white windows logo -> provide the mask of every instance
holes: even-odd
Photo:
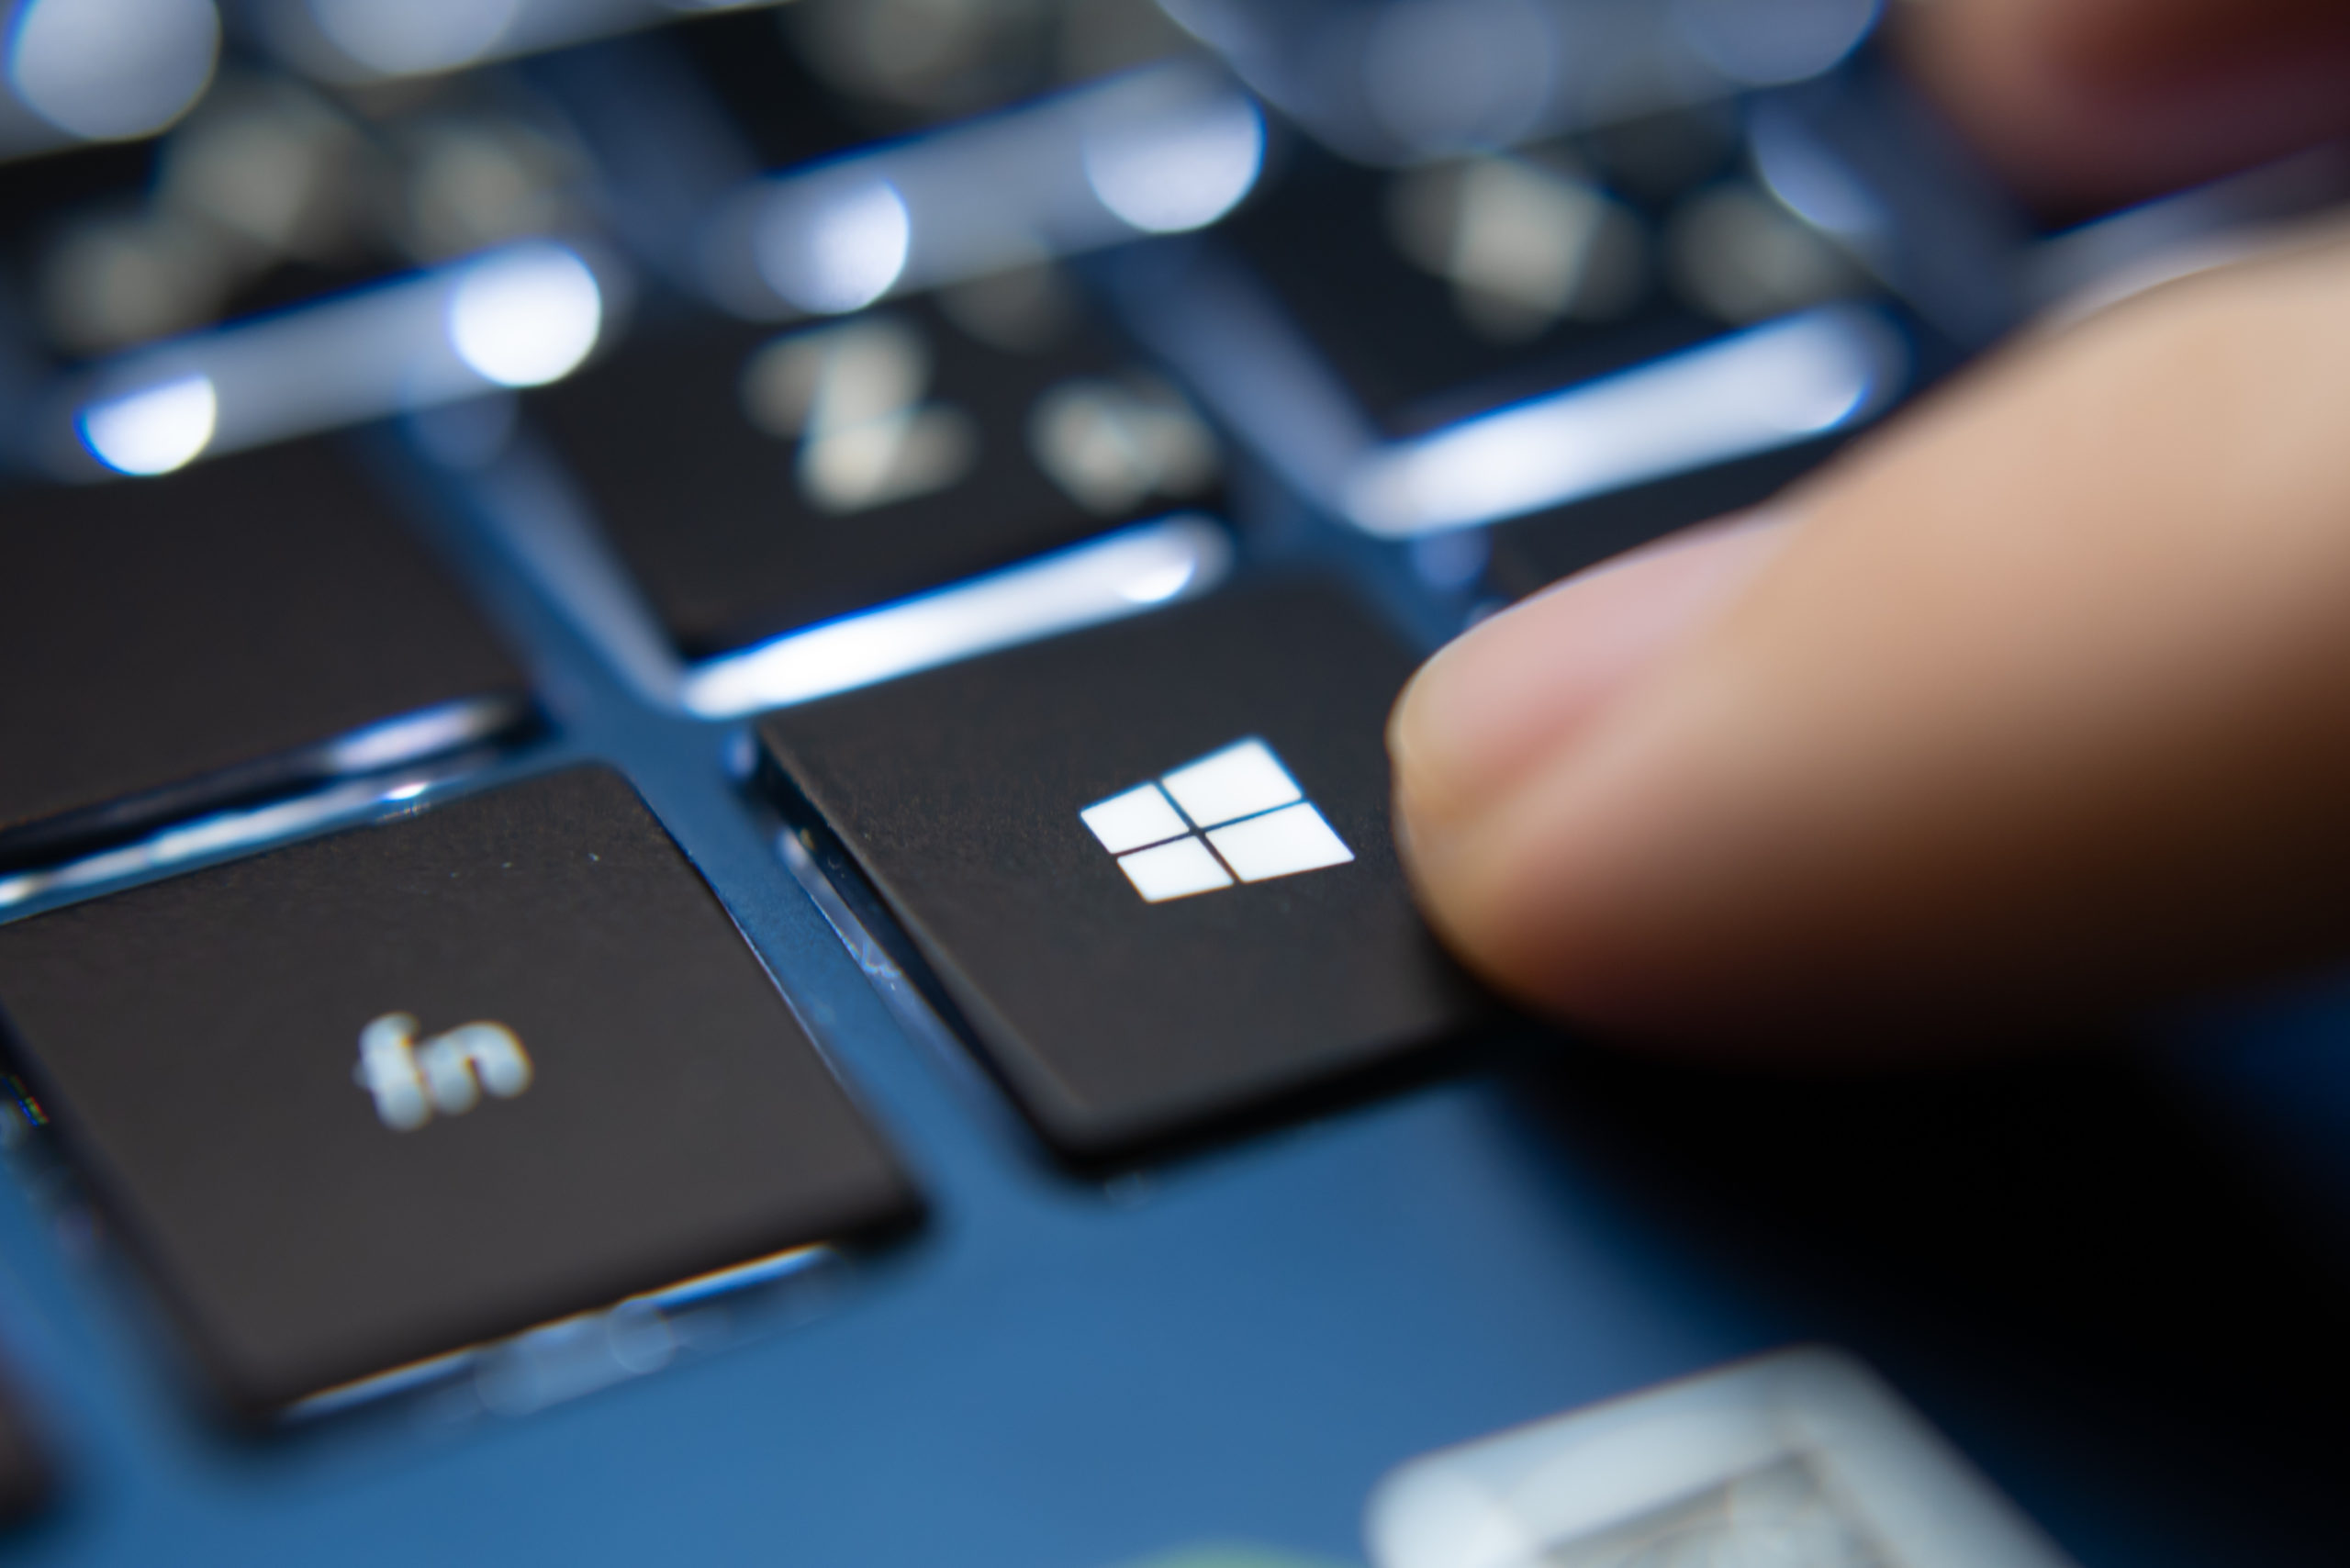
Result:
[[[1354,857],[1263,740],[1249,737],[1080,812],[1081,819],[1147,902],[1155,902],[1349,863]]]
[[[510,1099],[529,1088],[533,1075],[530,1058],[513,1031],[495,1022],[472,1022],[428,1039],[419,1040],[419,1020],[404,1012],[377,1016],[363,1028],[354,1081],[371,1095],[380,1122],[396,1132],[411,1132],[430,1123],[436,1114],[457,1116],[473,1109],[484,1093]]]

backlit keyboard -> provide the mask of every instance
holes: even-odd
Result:
[[[1488,996],[1415,914],[1389,824],[1386,711],[1419,657],[1480,616],[1631,545],[1774,497],[2042,303],[2047,241],[1953,149],[1871,39],[1876,8],[1826,1],[28,0],[0,93],[0,1040],[20,1203],[0,1214],[0,1509],[39,1561],[369,1562],[437,1555],[430,1497],[511,1465],[533,1533],[496,1546],[486,1491],[448,1558],[739,1561],[806,1528],[812,1561],[1108,1565],[1116,1529],[1062,1492],[1097,1461],[1128,1557],[1197,1535],[1136,1507],[1216,1475],[1200,1514],[1243,1543],[1192,1543],[1192,1568],[1328,1558],[1376,1477],[1419,1450],[1758,1348],[1780,1331],[1658,1331],[1637,1303],[1697,1290],[1562,1195],[1584,1177],[1524,1154],[1494,1061],[1577,1048]],[[1720,1531],[1738,1496],[1767,1495],[1848,1545],[1859,1503],[1778,1449],[1610,1529]],[[1526,1407],[1380,1392],[1436,1341],[1550,1344],[1585,1359]],[[692,1416],[442,1442],[629,1383]],[[2016,1458],[2053,1529],[2102,1540],[2097,1481]],[[1390,1499],[1385,1563],[1461,1562]],[[1270,1453],[1337,1444],[1291,1508]],[[2180,197],[2174,230],[2246,214]]]

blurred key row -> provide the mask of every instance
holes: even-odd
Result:
[[[13,491],[12,532],[38,537],[10,657],[68,670],[0,721],[34,759],[0,822],[0,851],[22,863],[308,782],[481,741],[528,719],[518,678],[446,592],[421,554],[387,572],[360,537],[382,507],[321,477],[340,458],[222,457],[406,409],[422,449],[447,467],[479,469],[509,449],[544,447],[584,501],[585,529],[681,665],[735,657],[669,683],[668,697],[711,715],[748,711],[1207,588],[1230,554],[1213,528],[1192,523],[898,621],[783,649],[760,644],[1013,567],[1169,512],[1229,514],[1230,435],[1341,520],[1398,536],[1560,510],[1629,485],[1832,435],[1882,408],[1908,374],[1916,323],[1871,307],[1799,313],[1871,289],[1860,263],[1748,176],[1740,116],[1716,94],[1564,139],[1387,171],[1348,163],[1287,132],[1266,187],[1205,250],[1142,246],[1088,271],[1052,253],[1212,219],[1248,193],[1266,148],[1263,117],[1202,63],[1166,63],[762,182],[749,171],[1013,98],[1050,80],[1031,63],[990,78],[974,54],[925,88],[869,70],[814,9],[797,18],[739,15],[371,98],[331,73],[224,81],[162,143],[135,223],[234,230],[235,181],[282,164],[273,200],[344,200],[332,146],[397,150],[466,122],[478,132],[466,165],[520,222],[472,230],[455,246],[570,227],[606,201],[621,247],[529,242],[210,333],[148,344],[52,386],[23,456],[78,481]],[[319,214],[281,213],[274,242],[230,245],[268,298],[352,274],[304,259]],[[146,297],[206,270],[184,257],[68,254],[44,251],[68,276]],[[649,177],[709,196],[685,256],[632,231],[626,214]],[[828,322],[767,325],[727,314],[726,243],[740,239],[767,315],[931,287]],[[1121,63],[1189,47],[1172,28],[1126,19],[1062,62]],[[230,475],[293,463],[268,514],[217,498]],[[314,252],[365,269],[385,248],[320,231]],[[566,36],[551,20],[503,37],[521,54]],[[53,311],[47,329],[60,347],[106,342]],[[1333,461],[1314,456],[1315,419],[1347,431]],[[169,618],[206,602],[236,609],[184,633]],[[526,128],[571,151],[528,169]],[[191,589],[153,611],[144,575]],[[1474,580],[1475,551],[1452,555],[1449,587]],[[302,667],[277,684],[254,678],[271,656]],[[1692,519],[1651,508],[1654,520],[1604,543]],[[168,479],[91,484],[95,467]]]

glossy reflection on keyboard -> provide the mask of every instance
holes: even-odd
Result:
[[[334,775],[387,767],[483,740],[520,724],[531,711],[523,674],[504,646],[349,455],[323,439],[226,456],[160,476],[12,491],[0,529],[9,564],[0,582],[0,869],[61,854],[195,811],[245,801]]]

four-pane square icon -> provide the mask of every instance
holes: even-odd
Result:
[[[1268,745],[1251,736],[1080,811],[1080,817],[1147,902],[1157,902],[1352,862],[1355,856],[1310,801]]]

